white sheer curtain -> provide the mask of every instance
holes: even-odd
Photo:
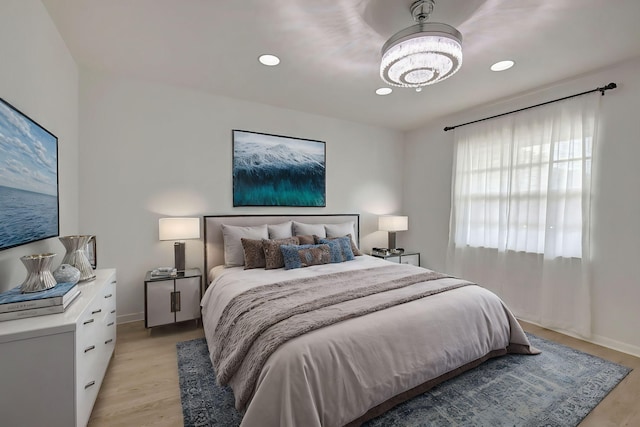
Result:
[[[545,326],[559,328],[585,336],[590,336],[591,311],[589,281],[592,156],[598,122],[599,96],[589,94],[456,129],[448,267],[450,271],[490,288],[503,298],[518,316]]]

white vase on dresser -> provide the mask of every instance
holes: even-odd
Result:
[[[96,270],[96,280],[78,284],[81,294],[67,309],[64,313],[0,322],[0,397],[0,425],[5,427],[32,426],[64,427],[75,426],[86,426],[116,343],[116,269]]]

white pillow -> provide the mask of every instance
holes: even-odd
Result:
[[[324,224],[311,224],[301,223],[293,220],[293,230],[295,236],[300,235],[315,235],[319,237],[323,238],[327,237]]]
[[[324,226],[326,233],[326,237],[341,237],[349,234],[352,236],[352,240],[355,246],[358,247],[355,241],[356,237],[355,228],[355,222],[351,221],[351,222],[340,223],[336,224],[325,224]]]
[[[268,225],[268,229],[269,239],[277,239],[288,238],[293,236],[292,231],[292,220],[284,223]]]
[[[236,226],[222,224],[222,229],[224,244],[224,252],[225,266],[229,267],[236,266],[240,266],[244,265],[244,255],[241,238],[254,239],[268,239],[268,229],[266,224],[252,227]]]

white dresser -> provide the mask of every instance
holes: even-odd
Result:
[[[115,346],[116,338],[116,269],[111,269],[96,270],[96,280],[79,284],[81,295],[62,313],[9,321],[0,322],[0,423],[3,427],[42,426],[55,427],[86,426]]]

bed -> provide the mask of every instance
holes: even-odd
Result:
[[[355,254],[359,236],[359,215],[248,215],[204,217],[205,241],[205,264],[209,283],[201,303],[206,340],[219,382],[230,385],[234,392],[237,409],[243,412],[242,426],[334,426],[357,425],[382,413],[399,403],[426,391],[441,382],[476,366],[488,359],[509,353],[536,354],[514,316],[497,296],[480,286],[419,267],[396,264],[366,255],[354,256],[343,262],[336,261],[299,268],[249,268],[238,264],[238,246],[260,241],[265,226],[269,232],[263,247],[282,247],[270,237],[282,239],[288,223],[292,234],[326,229],[325,236],[316,237],[314,246],[292,246],[287,242],[282,252],[309,256],[309,251],[331,251],[331,258],[339,251],[346,257],[345,241],[350,241]],[[248,266],[254,266],[253,256],[246,252]],[[239,241],[243,231],[247,233],[244,242]]]

